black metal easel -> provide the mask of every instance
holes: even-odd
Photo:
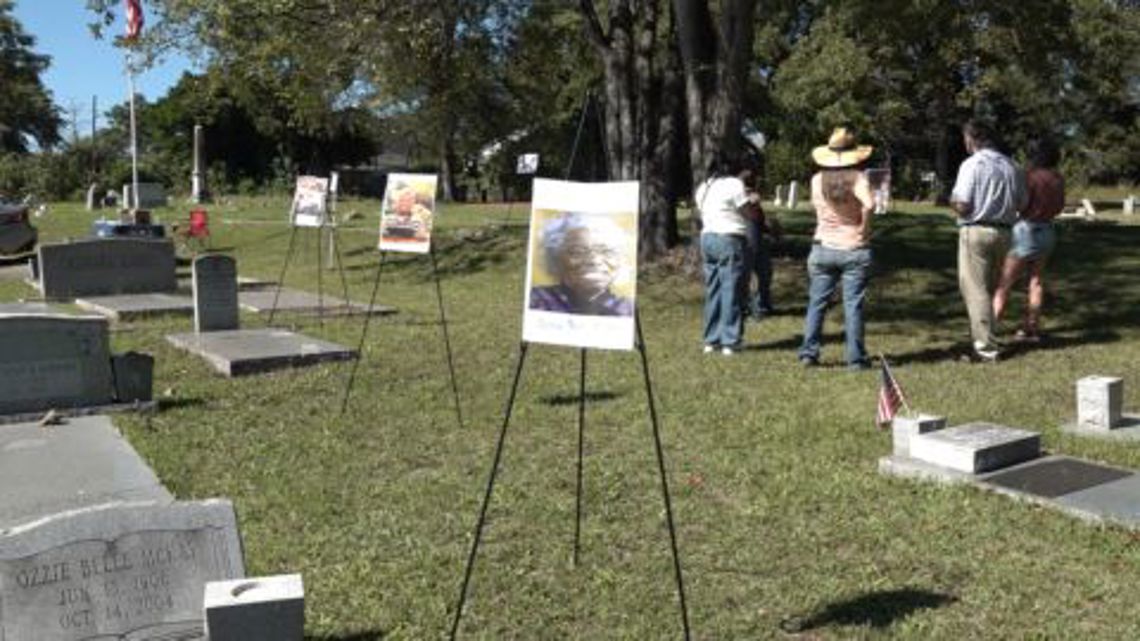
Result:
[[[434,245],[430,245],[428,253],[431,259],[432,269],[443,339],[445,347],[447,363],[453,395],[457,420],[461,429],[464,425],[454,365],[453,353],[450,341],[441,285],[435,253]],[[353,363],[342,401],[341,412],[342,416],[346,411],[360,361],[363,356],[363,349],[378,290],[387,252],[381,251],[375,275],[367,312],[358,344],[357,351],[358,356]]]
[[[658,421],[648,364],[648,358],[639,313],[635,308],[636,348],[640,355],[664,504],[665,508],[684,638],[688,641],[691,635],[684,585]],[[465,569],[464,576],[450,631],[450,639],[456,639],[466,600],[472,571],[481,541],[487,513],[501,461],[506,436],[529,344],[525,339],[520,344],[519,353],[490,472]],[[572,561],[576,568],[579,562],[582,512],[584,433],[585,424],[587,348],[579,348],[580,354],[575,519]],[[575,139],[567,171],[567,180],[572,171],[587,111],[593,103],[592,94],[588,92],[584,101],[583,113]]]
[[[350,305],[347,282],[340,249],[340,245],[335,239],[336,227],[330,223],[331,211],[326,210],[326,215],[317,229],[316,240],[317,267],[318,311],[319,323],[323,326],[324,313],[322,272],[324,268],[322,264],[322,253],[321,249],[324,233],[327,227],[342,285],[345,305]],[[292,227],[289,244],[280,274],[277,280],[273,302],[266,323],[267,327],[271,327],[277,308],[286,273],[294,254],[299,226],[295,224],[295,203],[294,209],[290,214],[290,223]]]

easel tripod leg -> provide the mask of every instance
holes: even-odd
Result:
[[[637,345],[641,358],[653,436],[666,514],[677,589],[682,618],[684,638],[688,641],[691,636],[684,586],[670,496],[655,404],[649,371],[647,353],[641,327],[639,315],[635,313],[635,318],[637,337]]]
[[[297,232],[297,227],[293,226],[291,232],[289,244],[282,269],[278,278],[273,303],[267,321],[267,326],[271,327],[277,307],[286,272],[294,251]]]
[[[461,590],[455,612],[450,635],[452,641],[457,638],[457,634],[465,603],[470,579],[480,543],[489,504],[500,464],[506,435],[527,351],[528,343],[521,342],[519,356],[511,388],[508,399],[491,469],[464,574]]]
[[[451,345],[450,343],[441,285],[434,248],[429,251],[431,259],[441,323],[447,361],[459,427],[463,429],[463,420]]]
[[[583,462],[586,391],[585,385],[586,375],[587,350],[583,347],[580,351],[580,360],[578,430],[577,465],[576,515],[573,551],[573,566],[577,566],[579,562],[580,540],[582,513],[583,478]]]
[[[363,348],[380,282],[381,274],[385,259],[385,253],[381,252],[377,267],[372,291],[365,317],[357,349],[357,357],[352,366],[342,402],[341,412],[342,416],[346,410],[355,378],[360,362],[363,358]]]

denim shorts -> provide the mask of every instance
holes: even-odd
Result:
[[[1054,248],[1056,241],[1056,233],[1051,222],[1018,221],[1013,227],[1012,232],[1011,254],[1017,258],[1024,260],[1031,260],[1046,257]]]

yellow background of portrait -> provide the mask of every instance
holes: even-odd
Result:
[[[631,298],[635,296],[636,290],[637,260],[637,212],[616,212],[614,213],[589,213],[583,215],[606,217],[625,232],[620,254],[622,267],[617,278],[611,286],[612,293],[620,297]],[[547,223],[575,212],[555,209],[536,209],[532,215],[530,232],[531,278],[531,287],[544,287],[558,284],[558,279],[545,270],[545,259],[542,244],[542,234]]]

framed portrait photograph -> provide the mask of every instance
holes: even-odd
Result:
[[[523,323],[523,339],[532,342],[607,349],[634,349],[634,316],[636,299],[639,186],[638,182],[586,183],[535,179],[531,213]]]
[[[393,251],[417,253],[426,253],[430,251],[431,236],[435,213],[435,197],[437,185],[437,176],[433,174],[393,174],[389,175],[382,203],[378,248],[382,251]]]
[[[313,176],[298,176],[296,180],[296,187],[291,209],[291,224],[300,227],[322,227],[327,221],[327,204],[329,179]]]

